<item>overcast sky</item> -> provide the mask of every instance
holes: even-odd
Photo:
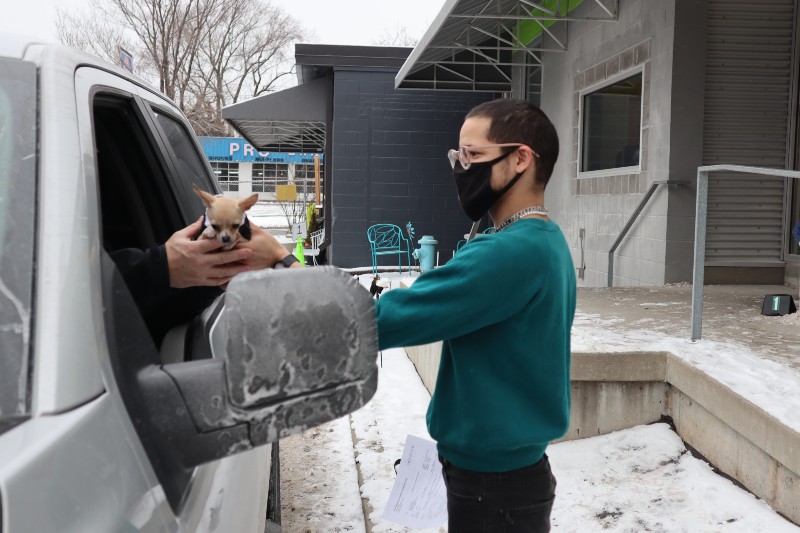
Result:
[[[313,37],[307,41],[320,44],[338,44],[371,45],[387,35],[395,35],[400,27],[405,27],[407,35],[420,39],[446,0],[404,0],[400,2],[385,0],[271,0],[300,20]],[[51,41],[57,41],[54,22],[56,7],[63,9],[86,9],[90,0],[2,0],[3,12],[0,18],[0,32],[8,31],[25,34]]]

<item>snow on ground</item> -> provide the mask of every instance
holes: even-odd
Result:
[[[287,217],[280,205],[273,203],[265,203],[261,202],[256,204],[248,211],[247,215],[251,222],[263,228],[288,228],[289,224]]]
[[[283,229],[288,227],[286,215],[280,215],[248,215],[248,217],[252,223],[256,224],[261,227],[267,229]]]
[[[365,526],[359,489],[358,474],[353,458],[353,445],[350,436],[349,417],[344,417],[280,441],[282,525],[284,533],[301,532],[305,533],[340,532],[365,533]]]
[[[372,532],[378,533],[405,532],[407,528],[380,519],[390,494],[395,477],[394,462],[402,456],[403,447],[408,433],[432,441],[426,429],[425,416],[430,397],[411,362],[403,349],[383,350],[383,365],[380,370],[378,391],[373,399],[364,407],[351,415],[351,425],[355,442],[355,456],[359,463],[363,479],[361,489],[362,495],[371,509],[369,518],[373,525]],[[438,528],[415,531],[437,532]]]
[[[713,472],[705,462],[694,458],[687,452],[680,439],[665,423],[636,427],[602,436],[550,445],[548,452],[558,485],[552,520],[553,532],[633,531],[692,532],[716,532],[720,531],[762,533],[800,532],[799,528],[787,522],[760,500]],[[353,477],[356,460],[362,476],[361,496],[371,508],[370,516],[373,532],[406,532],[411,530],[379,518],[387,501],[395,478],[393,462],[402,455],[402,446],[407,433],[429,439],[424,420],[429,396],[403,349],[384,350],[378,389],[374,398],[363,408],[349,416],[281,441],[283,519],[285,533],[315,533],[349,531],[363,531],[364,517],[354,510],[361,505]],[[291,455],[297,468],[287,471],[286,455]],[[446,527],[418,531],[430,533],[446,531]]]
[[[799,532],[800,528],[783,519],[762,501],[712,471],[708,464],[691,456],[680,439],[666,423],[636,427],[602,436],[551,445],[547,450],[557,482],[557,494],[551,519],[554,532],[626,531],[699,532],[735,531],[740,532]]]
[[[750,532],[757,533],[800,532],[799,528],[780,517],[762,501],[712,471],[706,463],[689,455],[678,436],[665,423],[632,428],[603,436],[552,445],[547,449],[558,483],[552,518],[553,532],[632,531]],[[354,479],[357,468],[361,477],[361,493],[374,533],[411,531],[380,518],[395,478],[393,462],[401,456],[406,434],[430,439],[425,426],[425,414],[430,397],[403,349],[385,350],[376,395],[366,406],[347,417],[281,441],[283,509],[284,531],[307,533],[349,531],[364,531],[364,516],[359,511],[358,483]],[[783,388],[797,376],[761,387],[758,379],[780,379],[779,365],[769,365],[737,346],[704,341],[693,343],[674,338],[660,338],[652,332],[616,332],[599,318],[578,313],[573,337],[575,351],[608,351],[612,346],[621,351],[647,349],[689,353],[683,357],[729,381],[740,394],[745,390],[772,410],[780,405],[784,416],[790,412],[770,395],[791,392]],[[409,274],[381,273],[381,278],[393,280],[391,291],[399,285],[397,281]],[[372,275],[359,276],[360,283],[368,288]],[[446,527],[424,531],[432,533],[446,531]],[[286,465],[291,462],[296,466],[289,472]]]

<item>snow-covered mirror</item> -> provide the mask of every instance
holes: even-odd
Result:
[[[243,274],[235,278],[227,289],[225,315],[227,342],[225,360],[228,395],[231,409],[239,413],[238,420],[246,412],[252,446],[270,442],[345,415],[364,405],[373,395],[377,387],[377,337],[373,300],[353,277],[332,266],[301,269],[267,270]]]

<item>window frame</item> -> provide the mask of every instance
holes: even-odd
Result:
[[[172,147],[163,128],[159,122],[156,113],[163,115],[174,121],[182,128],[192,143],[193,151],[205,172],[204,176],[197,176],[205,179],[199,181],[189,180],[198,184],[202,189],[214,194],[222,193],[220,186],[217,182],[214,172],[190,125],[186,120],[176,115],[174,111],[167,107],[149,100],[143,100],[143,104],[147,109],[151,127],[158,137],[159,147],[169,166],[172,182],[176,188],[175,193],[184,196],[180,202],[185,218],[185,224],[191,223],[204,213],[205,208],[200,199],[191,189],[187,180],[182,179],[177,167]]]
[[[34,318],[37,311],[37,290],[36,263],[38,259],[39,236],[38,211],[40,180],[39,170],[40,160],[41,125],[40,121],[41,103],[38,97],[39,75],[35,64],[20,59],[0,57],[0,64],[8,69],[8,79],[16,79],[24,96],[22,101],[12,99],[18,93],[12,93],[9,105],[20,106],[17,113],[12,110],[8,121],[21,127],[19,131],[12,129],[9,136],[11,149],[16,155],[9,157],[8,179],[15,182],[5,190],[8,197],[15,196],[16,202],[9,203],[9,215],[22,227],[30,230],[14,232],[12,236],[24,241],[25,246],[13,246],[13,252],[9,256],[20,273],[10,272],[4,277],[9,286],[9,292],[14,293],[18,301],[14,307],[22,330],[20,351],[5,354],[0,359],[0,368],[17,386],[0,390],[0,435],[29,419],[32,411],[34,355]],[[16,332],[9,330],[5,334],[16,336]],[[30,99],[31,108],[26,107],[26,99]],[[4,241],[4,245],[20,244]],[[1,346],[6,348],[5,339]],[[27,196],[21,199],[15,195]]]
[[[146,137],[141,141],[153,144],[149,147],[154,158],[152,163],[162,167],[166,178],[159,192],[165,205],[161,207],[167,211],[168,218],[173,218],[172,224],[179,220],[184,227],[193,219],[185,217],[186,203],[178,175],[174,171],[172,157],[166,150],[159,132],[154,127],[154,119],[151,115],[148,103],[136,95],[115,87],[96,85],[90,94],[90,111],[93,135],[96,135],[97,124],[95,115],[99,100],[118,100],[112,105],[121,106],[125,100],[129,100],[131,110],[140,121],[141,133]],[[96,185],[98,189],[98,213],[101,218],[101,240],[103,235],[100,184],[102,179],[99,167],[96,171]],[[173,208],[166,205],[174,206],[176,213],[168,213]],[[165,189],[169,189],[170,196],[164,197],[166,193]],[[97,157],[94,164],[98,164]],[[159,228],[163,232],[167,229]],[[97,145],[95,139],[95,150]]]
[[[135,434],[158,481],[164,489],[169,502],[176,515],[183,512],[176,503],[196,491],[191,480],[201,476],[215,476],[216,464],[201,465],[186,471],[159,460],[163,449],[163,443],[148,436],[152,428],[136,421],[148,415],[139,384],[138,373],[129,371],[135,366],[145,365],[149,361],[164,364],[163,351],[156,347],[130,292],[123,281],[118,268],[101,244],[100,291],[104,309],[103,324],[109,367],[116,391],[123,403],[126,415],[134,424]],[[154,108],[178,122],[184,128],[196,151],[199,144],[187,123],[139,92],[95,83],[89,93],[89,110],[93,147],[97,149],[95,112],[98,99],[117,99],[122,104],[126,99],[145,136],[144,143],[164,172],[163,187],[168,189],[171,196],[164,202],[174,202],[177,207],[170,215],[176,231],[194,221],[190,199],[200,199],[192,193],[190,198],[186,192],[191,186],[190,180],[182,178],[178,173],[173,151],[167,144],[165,133],[153,112]],[[209,335],[208,329],[218,320],[222,301],[218,298],[198,316],[207,323],[207,327],[197,331],[197,335]],[[100,183],[103,178],[95,156],[94,182],[97,189],[97,207],[99,229],[102,235],[103,228]],[[117,313],[118,306],[122,311],[118,313],[125,316],[125,331],[116,329],[107,315]],[[210,183],[209,190],[217,190],[217,185],[209,176],[210,166],[203,156],[199,160],[209,169],[205,177]],[[128,351],[123,357],[119,355],[121,346]]]
[[[644,93],[645,79],[644,64],[641,64],[610,77],[579,91],[578,107],[577,164],[577,179],[636,174],[642,173],[642,154],[644,123],[645,94]],[[582,171],[584,143],[583,141],[584,133],[584,100],[586,96],[611,86],[623,80],[633,77],[637,75],[642,75],[642,90],[640,98],[639,143],[640,157],[637,165],[590,171]]]
[[[800,214],[800,179],[792,179],[786,178],[787,184],[785,188],[786,194],[785,202],[784,233],[786,241],[783,247],[783,261],[796,263],[800,262],[800,245],[794,244],[794,238],[792,231]],[[797,206],[798,211],[795,210]]]
[[[222,192],[238,192],[241,181],[241,167],[240,162],[234,161],[209,161],[210,165],[216,181],[219,187]],[[235,170],[232,175],[231,169],[235,164]]]

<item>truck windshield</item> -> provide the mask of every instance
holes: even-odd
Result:
[[[36,106],[37,102],[36,69],[34,64],[14,59],[0,58],[0,434],[27,418],[30,410],[29,388],[30,368],[31,311],[32,307],[36,203],[37,141]]]

